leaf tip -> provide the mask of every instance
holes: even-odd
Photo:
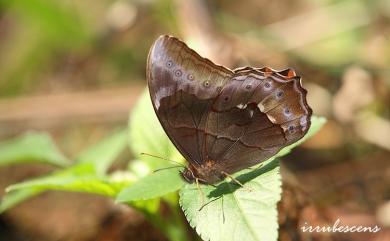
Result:
[[[8,186],[5,188],[5,192],[8,193],[16,189],[15,188],[14,186],[16,185],[9,185],[11,186]]]

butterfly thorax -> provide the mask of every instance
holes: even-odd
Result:
[[[220,165],[218,165],[218,162],[211,160],[207,160],[203,164],[199,165],[195,165],[191,164],[181,172],[182,177],[188,182],[191,183],[195,182],[197,179],[200,183],[207,184],[213,184],[222,181],[225,177],[222,170]]]

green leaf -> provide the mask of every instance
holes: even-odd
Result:
[[[185,183],[179,174],[178,168],[173,168],[171,169],[161,170],[161,171],[154,173],[139,180],[133,184],[122,190],[117,197],[115,201],[122,202],[127,202],[139,200],[144,200],[151,199],[163,196],[169,193],[175,192],[181,188]]]
[[[36,162],[37,163],[46,163],[58,166],[66,166],[70,163],[59,150],[58,150],[50,136],[46,133],[40,132],[30,132],[11,140],[1,143],[0,144],[0,166],[5,165]]]
[[[132,151],[137,159],[143,161],[149,168],[149,172],[159,168],[162,168],[168,166],[169,162],[165,160],[152,157],[140,154],[143,153],[153,154],[162,158],[167,158],[176,161],[182,161],[183,159],[177,150],[168,138],[160,124],[153,109],[148,91],[145,90],[131,114],[129,122],[129,143]],[[129,168],[133,169],[133,163]]]
[[[122,130],[115,133],[110,136],[105,138],[96,144],[89,148],[83,152],[76,158],[79,163],[90,163],[94,165],[96,169],[96,173],[99,175],[104,175],[107,170],[122,151],[126,148],[127,140],[127,130]]]
[[[94,173],[94,167],[90,164],[79,164],[63,171],[60,171],[50,175],[19,183],[12,185],[7,188],[7,192],[25,189],[33,189],[42,191],[47,190],[58,190],[93,193],[113,197],[124,187],[128,185],[130,181],[114,181],[109,178],[97,177]]]
[[[136,179],[128,172],[119,177],[118,173],[108,176],[104,175],[107,169],[126,146],[127,140],[127,135],[126,131],[119,131],[102,140],[79,155],[79,162],[75,165],[63,170],[41,177],[12,185],[7,190],[8,192],[1,201],[0,208],[0,212],[4,211],[27,199],[44,191],[49,190],[58,190],[93,193],[113,197],[124,187]],[[31,156],[56,157],[56,149],[52,150],[54,147],[48,135],[37,134],[33,133],[27,135],[19,141],[15,142],[19,144],[13,147],[14,156],[8,155],[10,159],[17,159],[17,153]]]
[[[245,188],[239,188],[235,184],[224,182],[216,187],[200,185],[200,191],[193,185],[188,184],[180,193],[180,204],[191,226],[194,227],[203,240],[222,241],[237,240],[265,240],[269,241],[277,239],[277,215],[276,204],[280,200],[281,184],[277,160],[273,162],[257,171],[258,176],[245,184]],[[245,178],[239,178],[240,182],[246,180]],[[204,201],[201,199],[204,194]],[[248,176],[247,179],[254,177]],[[202,205],[205,205],[202,210]]]
[[[278,154],[264,162],[257,168],[249,172],[245,170],[235,174],[233,176],[245,186],[241,188],[233,181],[225,181],[220,183],[215,187],[208,185],[200,185],[200,189],[194,184],[188,184],[183,187],[180,192],[180,204],[190,224],[204,240],[216,241],[261,240],[272,241],[277,239],[278,235],[277,210],[276,206],[281,196],[281,179],[279,171],[279,164],[276,158],[286,154],[293,148],[317,132],[325,122],[325,118],[313,117],[311,128],[307,134],[302,140],[287,147],[281,150]]]
[[[185,184],[178,174],[178,169],[165,170],[146,176],[152,172],[160,168],[164,168],[173,165],[167,159],[177,162],[185,161],[184,159],[176,149],[167,136],[160,124],[153,109],[148,91],[146,89],[131,113],[129,120],[129,144],[136,160],[130,162],[129,167],[132,173],[142,178],[122,191],[116,199],[120,202],[126,202],[139,209],[138,205],[147,202],[155,202],[160,203],[161,199],[158,197],[163,197],[170,210],[171,215],[167,216],[162,216],[156,211],[144,211],[145,217],[172,241],[186,240],[187,232],[178,211],[177,194],[173,193]],[[145,155],[141,155],[141,153],[146,153],[161,157],[157,158]]]
[[[156,198],[158,199],[154,199],[135,201],[129,202],[128,204],[132,207],[140,211],[146,216],[154,216],[152,217],[158,216],[158,211],[160,207],[160,199]]]

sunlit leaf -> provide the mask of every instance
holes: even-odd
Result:
[[[173,145],[162,128],[153,109],[148,91],[146,89],[131,113],[129,121],[129,144],[136,159],[130,163],[129,167],[130,171],[140,177],[146,177],[138,182],[130,184],[121,194],[118,198],[119,201],[128,203],[129,200],[140,200],[138,201],[131,201],[129,205],[134,205],[134,202],[138,203],[149,202],[155,200],[160,201],[160,198],[152,199],[148,199],[155,197],[163,197],[170,208],[172,216],[161,216],[155,213],[146,212],[145,214],[148,220],[157,227],[171,240],[175,241],[186,240],[187,234],[186,230],[178,213],[178,208],[177,199],[172,200],[171,196],[173,192],[179,189],[184,184],[178,175],[179,171],[177,168],[170,170],[163,170],[150,175],[151,172],[160,168],[164,168],[172,165],[172,162],[163,159],[169,159],[178,162],[183,162],[183,158]],[[141,153],[147,153],[161,157],[157,158],[145,155],[141,155]]]
[[[149,172],[159,168],[165,167],[171,163],[165,160],[140,154],[143,153],[153,154],[162,158],[172,159],[174,161],[180,161],[183,159],[177,150],[168,138],[160,124],[153,109],[148,91],[145,91],[131,114],[129,122],[129,144],[136,158],[144,162],[149,168]],[[132,166],[129,167],[133,170]]]
[[[317,132],[325,122],[324,118],[312,117],[312,125],[307,135],[299,142],[285,148],[276,155],[263,163],[259,168],[249,172],[244,170],[234,175],[237,180],[244,184],[244,188],[240,188],[234,181],[225,181],[219,184],[215,187],[208,185],[201,185],[199,189],[195,184],[188,184],[181,189],[180,194],[180,204],[190,224],[204,240],[217,241],[259,240],[272,241],[277,240],[278,235],[277,210],[276,206],[281,196],[281,179],[279,171],[279,164],[276,158],[286,154],[294,147]]]
[[[126,202],[138,200],[144,200],[151,199],[163,196],[169,193],[175,192],[181,188],[185,183],[181,177],[180,177],[178,168],[168,169],[159,171],[143,178],[142,178],[133,184],[122,190],[117,197],[117,202]]]
[[[114,182],[108,178],[97,177],[94,173],[94,167],[90,164],[80,164],[71,168],[48,175],[12,185],[7,188],[7,192],[12,191],[25,189],[48,190],[59,190],[79,192],[85,192],[98,194],[106,196],[114,196],[125,186],[129,184],[129,182]]]
[[[115,160],[118,156],[127,146],[127,130],[121,130],[105,138],[81,153],[76,159],[77,159],[79,163],[91,163],[95,166],[97,175],[103,175]]]

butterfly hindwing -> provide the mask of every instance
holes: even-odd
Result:
[[[150,94],[155,111],[164,129],[172,141],[194,169],[195,174],[207,183],[213,183],[219,178],[207,176],[219,172],[233,173],[256,164],[272,156],[285,146],[294,142],[303,137],[310,126],[311,110],[306,101],[306,91],[301,87],[300,79],[293,70],[289,69],[278,72],[266,67],[260,68],[244,67],[233,71],[213,63],[207,59],[203,58],[175,37],[161,36],[153,45],[149,54],[147,69],[147,75]]]

